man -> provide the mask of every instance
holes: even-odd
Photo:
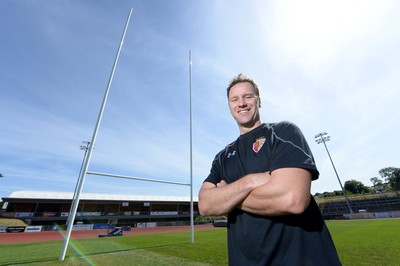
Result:
[[[209,176],[205,180],[199,192],[199,210],[202,215],[228,215],[228,256],[230,265],[341,265],[331,237],[314,199],[310,194],[311,181],[317,179],[319,175],[312,154],[306,141],[298,127],[289,122],[273,123],[261,123],[259,111],[261,104],[257,83],[241,73],[233,79],[227,89],[229,109],[239,128],[240,137],[215,156]]]

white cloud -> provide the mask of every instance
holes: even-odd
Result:
[[[277,47],[292,60],[304,68],[315,72],[320,66],[332,61],[340,50],[352,43],[367,39],[374,36],[381,28],[385,16],[392,6],[381,2],[373,1],[325,1],[309,0],[307,1],[286,1],[280,2],[274,6],[274,19],[275,26],[272,32],[272,35]]]

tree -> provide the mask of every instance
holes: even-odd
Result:
[[[374,178],[370,178],[370,180],[374,187],[381,186],[383,182],[380,178],[376,177],[372,177]]]
[[[372,193],[380,193],[384,192],[383,183],[382,179],[381,179],[378,177],[372,177],[374,178],[370,178],[371,183],[373,184]]]
[[[354,180],[348,180],[350,181],[346,181],[344,187],[345,190],[354,194],[362,194],[369,191],[368,190],[368,189],[362,182]]]
[[[394,190],[400,190],[400,168],[391,167],[387,167],[380,170],[379,173],[381,176],[383,178],[389,183],[391,188]]]

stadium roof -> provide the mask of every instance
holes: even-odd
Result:
[[[149,201],[182,202],[190,202],[190,197],[167,196],[136,195],[122,194],[108,194],[86,193],[81,193],[80,200],[96,200],[119,201]],[[3,197],[3,199],[28,199],[65,200],[72,200],[73,196],[73,192],[61,192],[39,191],[15,191],[7,197]],[[194,196],[193,201],[197,203],[198,198]]]

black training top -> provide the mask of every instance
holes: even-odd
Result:
[[[228,215],[228,243],[229,265],[341,265],[329,232],[323,220],[315,200],[312,198],[309,207],[300,215],[277,216],[273,217],[256,215],[237,209],[232,210]],[[312,155],[308,145],[299,128],[294,124],[287,122],[263,124],[257,128],[241,136],[215,156],[209,176],[204,181],[216,184],[223,180],[229,184],[250,173],[271,172],[279,168],[292,167],[307,169],[311,172],[313,180],[317,179],[319,175]]]

